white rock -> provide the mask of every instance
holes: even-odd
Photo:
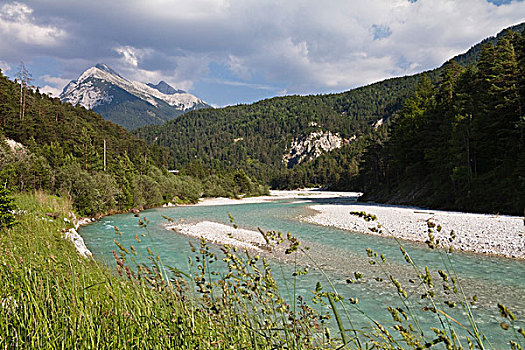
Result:
[[[327,152],[342,147],[343,143],[343,139],[337,134],[333,134],[329,131],[324,132],[320,131],[318,132],[313,132],[306,137],[300,137],[292,141],[286,152],[283,156],[282,161],[289,167],[299,164],[305,161],[314,159],[320,156],[323,152]]]
[[[76,249],[83,257],[88,258],[92,258],[92,254],[88,248],[86,246],[83,239],[74,228],[72,228],[65,232],[64,233],[64,237],[72,241]]]

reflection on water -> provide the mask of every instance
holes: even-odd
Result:
[[[386,310],[387,306],[403,306],[394,289],[388,281],[388,274],[393,274],[406,288],[415,309],[420,309],[424,304],[419,297],[423,292],[422,286],[410,280],[416,280],[417,273],[404,259],[395,240],[345,231],[333,228],[318,226],[301,222],[296,218],[310,214],[307,201],[283,202],[222,206],[175,207],[149,210],[142,213],[150,222],[148,229],[150,238],[143,238],[142,248],[153,245],[166,264],[175,266],[183,271],[188,270],[187,258],[191,253],[187,242],[196,240],[165,229],[166,220],[161,215],[166,215],[176,220],[195,221],[206,220],[229,224],[228,211],[240,227],[250,229],[278,230],[284,233],[289,232],[300,238],[303,246],[309,246],[308,256],[298,256],[297,263],[301,266],[310,265],[310,273],[296,281],[296,294],[309,299],[317,281],[321,281],[326,291],[329,285],[325,277],[317,268],[321,268],[345,298],[358,297],[358,306],[369,315],[387,324],[393,323]],[[460,278],[465,294],[469,297],[477,295],[477,302],[472,306],[478,322],[496,348],[504,345],[511,335],[500,328],[499,324],[502,320],[496,306],[498,301],[508,306],[518,317],[521,327],[525,327],[525,261],[457,252],[450,256],[441,252],[428,250],[424,245],[408,242],[402,242],[412,258],[422,268],[429,266],[437,290],[441,289],[442,280],[436,272],[440,269],[445,271],[450,259]],[[138,219],[131,214],[124,214],[105,218],[80,230],[88,247],[96,257],[112,265],[114,226],[118,226],[123,235],[117,239],[125,245],[137,245],[134,236],[145,232],[137,226]],[[294,295],[291,281],[294,264],[281,257],[272,260],[274,276],[279,283],[283,296],[291,301]],[[385,254],[387,261],[383,268],[378,265],[370,265],[366,248]],[[442,309],[461,322],[467,322],[463,310],[442,305]],[[418,312],[425,330],[437,321],[431,313]],[[354,325],[364,326],[368,323],[355,312]],[[354,272],[361,272],[364,277],[355,283],[346,283],[349,278],[353,280]],[[447,295],[441,294],[441,300],[448,300]],[[382,281],[374,278],[383,277]]]

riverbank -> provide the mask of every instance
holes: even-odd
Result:
[[[270,201],[292,199],[307,199],[311,200],[334,199],[342,199],[355,200],[362,194],[359,192],[347,192],[323,191],[316,189],[302,189],[300,190],[271,190],[269,196],[248,197],[239,199],[225,198],[220,197],[218,198],[203,198],[196,204],[191,204],[189,205],[201,206],[222,205],[245,204],[249,204],[262,203]]]
[[[110,249],[115,249],[115,261],[109,264],[110,268],[94,259],[86,259],[79,255],[73,244],[63,239],[64,233],[73,226],[71,201],[40,192],[14,194],[15,202],[18,208],[16,225],[8,229],[0,229],[0,342],[2,349],[22,349],[26,348],[45,349],[93,348],[98,349],[150,349],[153,345],[164,349],[191,349],[200,348],[231,349],[231,344],[235,344],[236,348],[252,348],[252,339],[260,349],[272,349],[276,347],[294,347],[288,340],[310,335],[295,333],[286,336],[276,335],[274,328],[265,333],[254,332],[252,328],[263,329],[263,317],[258,319],[243,311],[248,299],[243,297],[223,303],[223,298],[216,304],[194,292],[198,288],[195,284],[182,288],[186,283],[172,283],[181,289],[175,290],[162,275],[137,270],[136,265],[121,257],[116,245]],[[277,311],[271,318],[287,320],[291,314]],[[222,288],[213,294],[226,293]],[[187,283],[193,283],[193,279],[188,278]],[[47,216],[50,211],[54,217]],[[237,295],[229,291],[229,295]]]
[[[424,209],[415,207],[361,203],[347,203],[345,204],[321,205],[313,205],[309,207],[318,213],[301,219],[306,222],[358,232],[386,237],[391,237],[423,243],[428,239],[427,224],[429,220],[437,226],[441,226],[442,231],[433,230],[434,237],[444,246],[451,246],[457,250],[488,254],[500,255],[514,258],[525,259],[525,229],[523,217],[467,213]],[[349,214],[352,212],[364,212],[377,216],[377,221],[366,221],[361,217]],[[382,232],[369,230],[379,224],[382,226]],[[456,238],[452,242],[448,240],[453,229]]]
[[[261,203],[278,200],[297,200],[324,201],[329,203],[323,204],[312,204],[310,207],[316,214],[299,218],[303,221],[318,225],[329,226],[351,231],[424,243],[428,239],[427,222],[429,220],[442,228],[440,232],[434,231],[435,238],[444,246],[451,246],[456,250],[504,256],[512,258],[525,259],[525,229],[523,217],[431,210],[416,207],[354,202],[361,193],[351,192],[338,192],[311,190],[280,191],[272,190],[270,196],[253,197],[240,199],[220,198],[204,198],[195,206],[206,206]],[[180,224],[176,227],[181,233],[204,238],[213,242],[225,244],[231,229],[222,225],[209,223],[199,227],[194,224]],[[362,211],[375,215],[378,222],[367,222],[362,218],[349,213]],[[251,245],[253,235],[236,234],[234,239]],[[369,228],[377,227],[377,223],[382,225],[382,230],[373,231]],[[456,238],[449,243],[450,234],[453,229]]]

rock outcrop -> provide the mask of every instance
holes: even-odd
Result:
[[[334,134],[329,131],[318,131],[310,133],[308,136],[303,136],[298,138],[293,141],[282,158],[283,162],[290,168],[305,161],[309,161],[318,157],[324,152],[327,152],[342,147],[343,143],[343,139],[338,134]]]

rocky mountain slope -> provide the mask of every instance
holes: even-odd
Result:
[[[288,152],[283,155],[283,162],[288,168],[292,168],[295,165],[318,158],[323,152],[327,152],[336,149],[341,148],[345,140],[342,139],[338,134],[334,134],[329,131],[326,132],[320,131],[310,133],[308,136],[303,136],[296,139],[291,143]]]
[[[67,84],[59,98],[64,102],[68,102],[74,105],[80,105],[99,113],[106,119],[121,125],[128,129],[132,129],[146,125],[161,124],[186,112],[211,106],[195,96],[184,91],[175,89],[163,81],[155,85],[130,80],[122,76],[105,64],[99,64],[84,71],[78,79]]]

